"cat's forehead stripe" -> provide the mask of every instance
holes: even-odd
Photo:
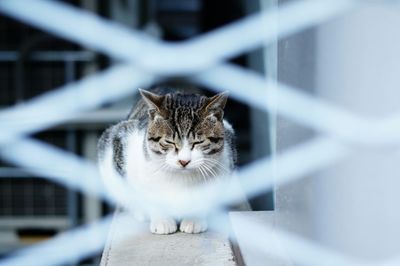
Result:
[[[195,136],[194,130],[199,121],[198,117],[200,109],[203,107],[206,99],[206,97],[197,95],[167,94],[164,103],[166,108],[170,110],[170,123],[172,124],[174,131],[174,139],[176,133],[179,138],[186,137],[188,138],[191,134]]]

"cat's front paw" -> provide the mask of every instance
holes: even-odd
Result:
[[[176,232],[177,230],[177,224],[175,220],[170,218],[165,218],[163,219],[152,219],[150,223],[150,231],[155,234],[171,234]]]
[[[180,228],[179,228],[181,232],[190,233],[199,233],[203,232],[207,230],[207,223],[205,220],[201,219],[183,219],[180,224]]]

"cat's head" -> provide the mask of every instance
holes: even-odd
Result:
[[[224,151],[224,142],[225,132],[223,122],[224,108],[227,101],[228,93],[224,92],[211,97],[201,96],[200,95],[175,93],[163,95],[159,95],[143,90],[139,90],[142,96],[149,108],[148,113],[149,117],[149,121],[147,129],[147,143],[150,153],[152,153],[152,158],[160,159],[160,163],[165,164],[166,170],[177,171],[198,171],[204,175],[212,176],[216,173],[215,169],[221,168],[220,159]]]

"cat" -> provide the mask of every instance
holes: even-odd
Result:
[[[105,165],[110,165],[131,184],[138,186],[148,193],[160,193],[171,192],[169,194],[182,193],[199,185],[214,181],[223,176],[228,176],[234,171],[237,153],[234,143],[234,131],[232,127],[224,118],[224,110],[228,97],[228,93],[224,92],[208,97],[196,94],[189,94],[175,91],[167,93],[139,89],[141,98],[128,115],[126,119],[107,129],[99,139],[98,148],[100,171],[103,178],[107,181],[107,173]],[[150,231],[155,234],[171,234],[179,230],[186,233],[200,233],[207,230],[207,222],[203,214],[196,217],[186,217],[180,220],[179,228],[177,217],[170,217],[149,211],[148,215],[150,219]]]

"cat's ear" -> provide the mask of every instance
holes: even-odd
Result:
[[[149,107],[150,111],[153,110],[157,111],[160,114],[162,114],[162,106],[164,98],[164,96],[158,95],[154,93],[141,89],[139,89],[139,91],[143,99]]]
[[[223,110],[225,107],[228,97],[229,93],[230,92],[227,91],[220,93],[208,98],[208,100],[205,105],[204,110],[206,115],[212,115],[216,116],[218,120],[222,120],[223,116]]]
[[[229,92],[227,91],[220,93],[208,98],[208,101],[205,107],[208,110],[216,109],[221,108],[219,109],[224,109],[225,106],[228,98]]]

